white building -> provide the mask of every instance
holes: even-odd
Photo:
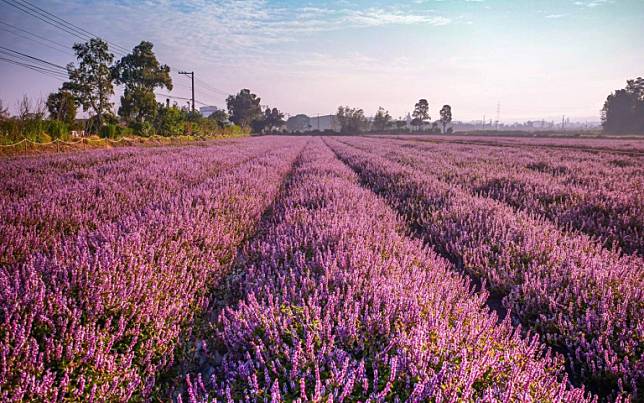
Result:
[[[216,106],[204,106],[199,108],[200,113],[205,117],[207,117],[211,115],[213,113],[219,110],[220,109]]]

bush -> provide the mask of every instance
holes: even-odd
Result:
[[[129,131],[122,135],[127,136],[134,134],[141,136],[148,137],[155,134],[155,130],[152,124],[146,121],[147,122],[132,122],[129,127]]]
[[[21,122],[22,128],[22,135],[27,138],[33,141],[38,141],[38,137],[43,134],[46,130],[46,125],[44,120],[37,118],[33,118],[29,119],[26,119]]]
[[[0,136],[2,144],[11,144],[17,142],[23,138],[21,131],[20,123],[15,119],[10,119],[6,120],[0,121]]]
[[[69,136],[69,129],[68,125],[64,122],[57,120],[50,120],[46,131],[52,139],[56,139],[67,140]]]
[[[116,139],[118,136],[118,126],[114,124],[108,124],[101,127],[99,132],[100,136],[100,137],[105,138]]]
[[[32,140],[38,143],[48,143],[52,141],[52,137],[50,137],[47,133],[43,132],[40,132],[33,137]]]

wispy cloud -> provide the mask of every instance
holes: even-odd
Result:
[[[589,8],[593,8],[599,6],[607,4],[611,4],[615,1],[611,0],[589,0],[587,1],[575,1],[574,3],[575,5]]]
[[[562,18],[566,16],[566,14],[549,14],[545,16],[545,18],[550,19],[558,19]]]
[[[372,8],[367,10],[357,10],[348,12],[342,19],[346,22],[352,23],[357,27],[379,26],[393,24],[405,25],[416,24],[424,24],[436,26],[446,25],[452,22],[451,19],[441,16],[426,15],[415,13],[410,13],[399,10]]]

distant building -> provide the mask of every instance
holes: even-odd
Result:
[[[341,127],[336,115],[328,115],[312,117],[303,114],[299,114],[289,118],[286,123],[286,127],[287,131],[292,132],[326,131],[329,130],[339,132]]]
[[[220,109],[216,106],[204,106],[199,108],[200,113],[205,117],[207,117],[211,115],[213,113],[219,110]]]
[[[311,130],[310,122],[310,118],[306,115],[302,114],[299,114],[288,118],[286,123],[286,127],[289,132],[302,132]]]

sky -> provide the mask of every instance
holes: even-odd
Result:
[[[301,113],[313,115],[334,113],[339,105],[359,107],[372,116],[381,105],[395,117],[407,115],[419,98],[429,99],[431,117],[436,119],[443,104],[451,104],[455,120],[465,121],[495,118],[499,107],[501,121],[508,122],[532,119],[560,120],[563,114],[573,120],[597,121],[607,94],[625,85],[625,80],[644,75],[644,0],[585,0],[533,1],[515,0],[307,1],[285,0],[191,0],[185,1],[163,0],[0,0],[0,46],[62,65],[75,61],[70,45],[81,39],[47,24],[15,7],[39,7],[109,41],[117,59],[144,39],[152,42],[159,61],[172,67],[174,86],[171,96],[190,97],[190,79],[175,73],[180,70],[195,71],[197,104],[224,106],[226,95],[247,87],[260,96],[264,105],[276,107],[290,115]],[[15,112],[18,99],[25,94],[33,98],[44,98],[62,84],[61,80],[0,60],[0,99]]]

